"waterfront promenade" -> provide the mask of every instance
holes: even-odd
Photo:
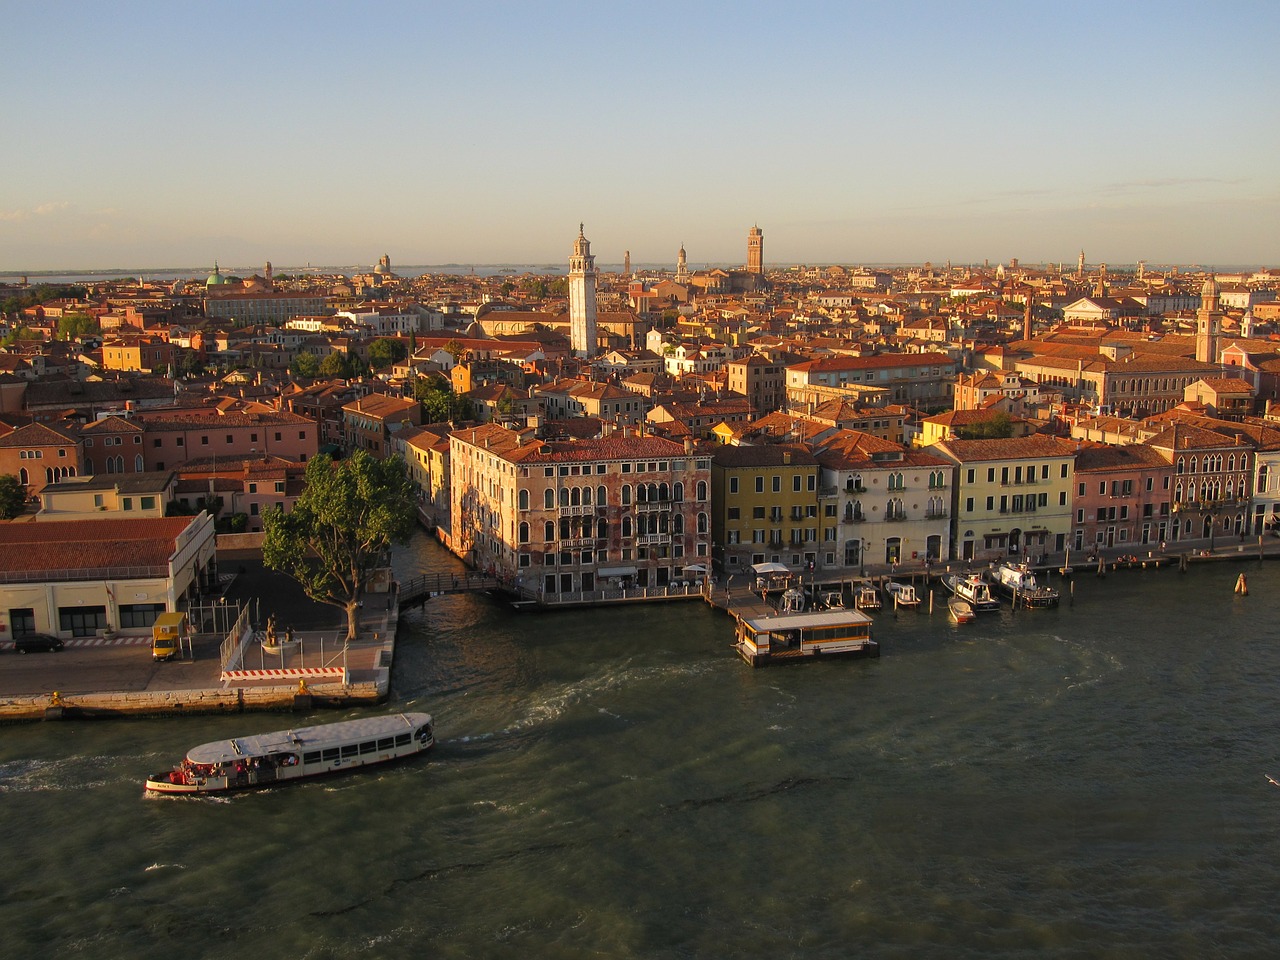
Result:
[[[433,603],[443,596],[465,592],[489,594],[494,603],[531,614],[620,605],[702,601],[734,617],[756,618],[774,613],[776,608],[747,575],[684,581],[680,586],[619,589],[595,596],[541,597],[494,578],[460,572],[405,578],[391,592],[367,595],[360,609],[358,639],[344,644],[345,622],[339,610],[308,601],[281,579],[254,567],[236,576],[225,593],[229,602],[269,601],[280,625],[306,624],[294,634],[300,643],[277,654],[268,654],[260,643],[251,641],[235,674],[223,675],[218,650],[223,637],[212,633],[196,635],[191,658],[157,663],[150,658],[149,629],[123,633],[109,640],[94,638],[72,639],[61,653],[14,656],[11,641],[0,642],[0,721],[60,717],[223,712],[380,702],[388,696],[401,605]],[[1123,567],[1186,566],[1190,576],[1203,565],[1280,558],[1280,538],[1190,546],[1186,551],[1117,549],[1101,552],[1103,573]],[[934,589],[936,607],[945,611],[944,590],[936,581],[948,572],[983,569],[987,564],[955,562],[876,565],[795,575],[799,586],[817,589],[868,580],[878,584],[891,577],[915,585],[928,610],[929,590]],[[1098,576],[1099,561],[1073,552],[1069,558],[1076,578]],[[1050,554],[1038,566],[1052,582],[1068,557]],[[402,598],[399,590],[407,585],[417,591]]]

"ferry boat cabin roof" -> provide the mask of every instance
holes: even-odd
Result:
[[[249,757],[283,753],[296,753],[341,745],[345,743],[393,736],[405,733],[413,733],[422,723],[427,722],[425,714],[400,714],[385,717],[367,718],[211,742],[192,748],[186,758],[194,764],[209,765],[232,762]]]

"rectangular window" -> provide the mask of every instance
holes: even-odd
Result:
[[[201,435],[201,445],[208,445],[209,439],[207,435]]]
[[[153,625],[158,615],[167,611],[164,603],[150,603],[148,604],[121,604],[119,608],[121,628],[128,628],[149,627]]]
[[[156,498],[153,496],[142,496],[140,499],[140,509],[145,510],[151,510],[155,509],[156,503]]]
[[[802,480],[801,476],[797,474],[798,475],[793,476],[793,492],[801,492],[802,486]]]
[[[973,484],[975,481],[975,469],[968,469],[966,482],[969,484]]]
[[[100,508],[104,506],[104,494],[94,494],[94,506]]]
[[[729,480],[729,494],[737,494],[739,491],[738,477],[731,477]]]
[[[778,474],[772,477],[772,492],[777,493],[781,492],[781,478]]]
[[[985,508],[988,512],[994,509],[994,497],[989,495],[986,499],[986,504]]]
[[[121,500],[122,511],[131,511],[133,508],[132,498],[126,497]]]
[[[763,476],[755,476],[755,493],[764,493],[764,480]]]
[[[968,497],[966,500],[966,506],[965,508],[967,512],[972,512],[974,508],[974,498]]]
[[[727,511],[727,519],[733,521],[740,520],[740,508],[736,507],[730,507]]]
[[[59,608],[59,631],[68,632],[77,637],[93,636],[99,629],[104,629],[107,625],[105,606],[78,606],[72,607],[65,607]]]

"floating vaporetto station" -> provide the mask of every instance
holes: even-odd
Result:
[[[762,666],[771,662],[794,662],[811,657],[879,657],[879,644],[871,638],[872,618],[857,610],[842,608],[824,611],[738,619],[736,647],[741,656],[753,666]]]

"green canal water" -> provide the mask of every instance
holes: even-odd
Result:
[[[477,597],[438,598],[402,622],[391,709],[426,709],[437,717],[435,753],[386,770],[225,799],[144,798],[141,781],[198,742],[305,722],[275,714],[15,726],[0,728],[0,955],[79,957],[427,958],[1272,957],[1280,953],[1280,791],[1266,776],[1280,777],[1280,563],[1080,576],[1074,602],[1055,611],[1003,612],[959,628],[943,612],[878,617],[882,658],[751,670],[733,654],[731,620],[696,603],[518,616]],[[403,570],[450,569],[451,559],[423,539],[399,557]],[[1231,587],[1243,569],[1252,593],[1236,598]]]

